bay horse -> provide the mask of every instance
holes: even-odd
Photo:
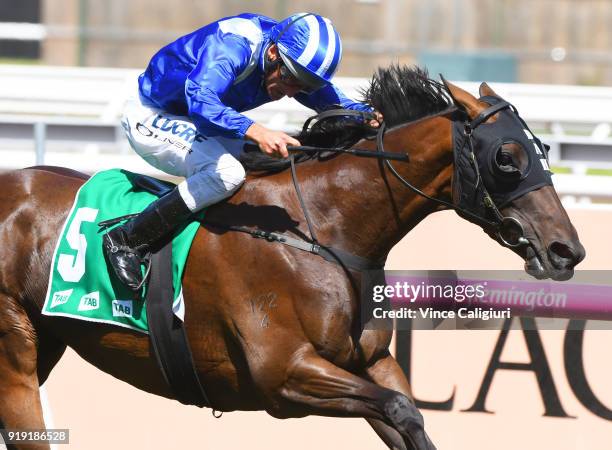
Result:
[[[434,449],[411,395],[407,379],[389,350],[391,330],[364,330],[360,324],[359,273],[299,249],[204,225],[197,234],[187,262],[183,285],[186,313],[185,325],[198,375],[215,410],[264,410],[276,418],[312,416],[364,417],[390,449]],[[318,241],[371,261],[384,261],[391,248],[427,215],[456,204],[453,126],[460,116],[465,124],[480,118],[489,125],[500,119],[501,112],[491,113],[487,99],[498,96],[483,82],[479,99],[449,82],[436,83],[422,70],[395,66],[377,72],[365,99],[383,113],[389,129],[377,145],[367,128],[339,122],[339,127],[299,137],[305,142],[320,146],[346,144],[373,151],[383,142],[387,152],[407,153],[411,161],[394,164],[400,178],[393,176],[379,158],[359,158],[346,154],[308,159],[297,166],[297,176]],[[127,329],[41,315],[53,251],[75,195],[88,176],[63,168],[37,167],[0,174],[0,426],[15,429],[44,429],[39,389],[68,346],[99,369],[142,390],[173,399],[154,359],[147,336]],[[500,213],[518,223],[523,244],[510,247],[524,259],[526,270],[539,278],[567,279],[584,256],[584,249],[551,184],[520,195],[502,208]],[[265,173],[251,172],[243,188],[227,201],[210,208],[205,216],[213,222],[287,233],[301,240],[310,233],[288,169]],[[521,157],[511,158],[521,148],[515,141],[499,144],[504,171],[521,170]],[[476,215],[466,216],[505,246],[508,238],[487,228]],[[429,198],[407,188],[399,179],[407,180]],[[48,446],[18,445],[19,450]],[[474,139],[476,155],[484,151]]]

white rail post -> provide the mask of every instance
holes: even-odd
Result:
[[[36,122],[34,125],[34,135],[36,158],[36,165],[44,165],[45,155],[46,131],[46,124],[43,122]]]

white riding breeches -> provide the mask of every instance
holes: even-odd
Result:
[[[177,116],[143,105],[138,96],[128,99],[121,122],[130,144],[141,157],[154,167],[168,174],[186,178],[178,187],[181,196],[190,210],[194,212],[228,197],[238,189],[245,179],[245,170],[237,159],[245,142],[239,139],[231,139],[219,136],[209,137],[201,135],[191,120],[184,116]]]

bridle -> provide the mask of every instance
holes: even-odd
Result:
[[[482,181],[474,149],[473,132],[495,114],[507,108],[516,113],[512,105],[505,101],[501,101],[483,110],[475,119],[470,121],[466,113],[462,114],[463,128],[463,137],[461,145],[454,145],[453,153],[467,152],[472,170],[477,174],[476,189],[481,193],[485,209],[493,219],[490,219],[467,208],[459,206],[454,198],[452,203],[444,200],[432,197],[421,190],[408,181],[396,170],[391,161],[410,162],[409,154],[393,152],[386,152],[384,148],[384,136],[387,129],[384,122],[380,124],[376,134],[377,151],[365,149],[331,147],[331,148],[308,146],[286,146],[291,153],[299,152],[312,154],[331,153],[346,153],[354,156],[376,158],[380,160],[400,183],[417,194],[431,201],[456,211],[460,215],[479,225],[497,237],[500,243],[511,248],[517,248],[529,244],[522,224],[517,218],[504,216],[496,205]],[[276,242],[318,255],[329,261],[339,264],[347,271],[378,270],[384,268],[385,260],[373,261],[364,258],[319,242],[303,196],[296,170],[295,153],[289,157],[293,183],[307,226],[309,235],[308,239],[297,239],[286,234],[256,229],[238,225],[228,225],[209,222],[205,220],[206,224],[228,230],[243,232],[270,242]],[[351,117],[365,122],[376,118],[373,113],[341,109],[333,109],[311,117],[305,122],[302,132],[307,131],[312,123],[318,123],[333,117]],[[248,143],[245,147],[259,150],[256,145]],[[455,166],[455,178],[460,176]]]
[[[485,208],[493,218],[493,221],[468,209],[459,206],[454,202],[450,202],[430,196],[407,181],[395,168],[390,160],[381,156],[385,165],[396,178],[406,187],[421,196],[455,211],[460,215],[479,225],[496,236],[503,245],[514,249],[529,244],[522,225],[520,221],[514,217],[504,216],[494,202],[486,187],[482,181],[474,149],[473,134],[474,130],[491,117],[502,110],[510,108],[516,113],[511,104],[506,101],[502,101],[485,109],[474,119],[470,121],[466,113],[463,122],[463,140],[460,148],[454,147],[453,152],[468,152],[468,160],[477,178],[475,189],[481,190]],[[384,153],[384,139],[385,125],[383,122],[380,127],[377,134],[377,153]],[[456,165],[455,167],[454,177],[460,177]]]

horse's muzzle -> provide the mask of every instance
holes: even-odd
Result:
[[[574,267],[584,259],[585,255],[585,249],[579,241],[571,242],[556,240],[550,243],[544,252],[539,252],[531,245],[527,248],[525,256],[525,271],[529,274],[537,279],[543,279],[550,278],[556,281],[564,281],[572,278],[574,271]]]

